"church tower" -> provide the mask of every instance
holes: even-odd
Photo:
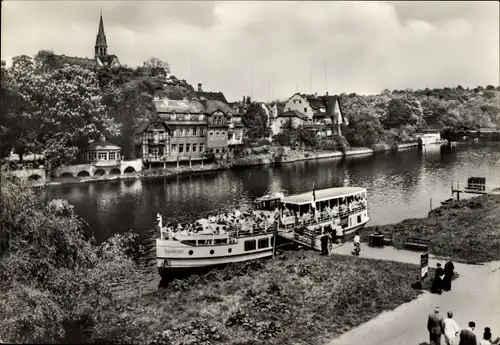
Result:
[[[107,47],[106,36],[104,32],[104,28],[102,14],[101,12],[100,20],[97,37],[96,39],[95,50],[95,57],[98,58],[106,57],[107,55]]]

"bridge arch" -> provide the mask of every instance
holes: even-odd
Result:
[[[120,175],[121,173],[120,169],[116,168],[114,168],[110,170],[109,175]]]
[[[63,173],[59,175],[59,177],[64,178],[70,177],[74,177],[74,175],[70,172],[63,172]]]
[[[98,169],[94,172],[94,176],[104,176],[105,174],[105,170],[101,169]]]
[[[131,166],[127,167],[124,171],[124,173],[133,173],[137,171],[132,167]]]
[[[78,171],[77,177],[89,177],[90,175],[90,173],[88,171],[84,170],[79,172]]]
[[[37,181],[43,178],[41,176],[37,174],[32,174],[34,175],[30,175],[28,178],[28,181]]]

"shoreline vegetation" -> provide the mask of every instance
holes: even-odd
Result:
[[[450,258],[455,261],[470,264],[478,264],[493,261],[500,260],[500,195],[484,195],[453,202],[434,209],[424,218],[407,219],[395,224],[391,224],[367,227],[361,232],[361,240],[367,243],[369,234],[377,228],[383,233],[389,233],[393,235],[393,246],[398,249],[404,249],[404,241],[408,238],[422,238],[430,241],[429,252],[437,257]]]
[[[288,344],[292,343],[311,344],[324,343],[383,312],[415,299],[422,291],[411,288],[419,278],[420,269],[418,265],[339,255],[320,257],[317,252],[299,250],[281,253],[274,259],[234,264],[180,280],[175,278],[168,286],[149,293],[145,292],[145,280],[150,282],[153,268],[140,269],[132,258],[134,253],[133,234],[116,235],[99,246],[85,236],[84,224],[65,200],[38,201],[29,185],[2,181],[0,256],[0,333],[0,340],[14,342],[32,342],[139,343],[172,345],[189,344]],[[419,233],[427,233],[432,242],[431,253],[449,255],[454,260],[467,259],[475,262],[498,259],[500,255],[500,245],[498,224],[500,196],[482,196],[440,207],[432,211],[429,219],[409,220],[393,226],[396,246],[400,242],[398,228],[414,235],[417,228],[447,219],[449,227],[439,228],[430,225]],[[406,229],[406,222],[411,222],[416,227]],[[450,242],[450,230],[456,233]],[[429,289],[428,281],[422,289]]]

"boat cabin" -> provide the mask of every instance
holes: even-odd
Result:
[[[273,196],[266,195],[255,200],[254,202],[255,210],[262,211],[273,211],[275,210],[279,207],[282,196],[278,193],[277,195]]]
[[[299,217],[305,214],[309,214],[313,212],[313,203],[317,211],[322,212],[328,208],[331,209],[339,208],[338,209],[346,208],[348,210],[366,209],[366,200],[367,194],[365,188],[355,187],[341,187],[339,188],[331,188],[284,197],[281,201],[280,208],[282,212],[286,212]]]

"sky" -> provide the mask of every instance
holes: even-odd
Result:
[[[230,102],[249,94],[255,100],[287,99],[296,92],[324,94],[326,90],[331,94],[356,92],[362,94],[377,93],[385,89],[416,89],[457,86],[470,87],[500,84],[499,1],[399,2],[259,1],[255,2],[205,1],[196,2],[182,1],[30,1],[8,0],[1,3],[1,58],[9,64],[12,57],[23,54],[32,55],[43,49],[70,56],[93,57],[100,14],[102,10],[109,53],[116,54],[122,64],[134,67],[153,56],[169,63],[175,76],[186,80],[195,87],[201,82],[205,91],[222,91]]]

